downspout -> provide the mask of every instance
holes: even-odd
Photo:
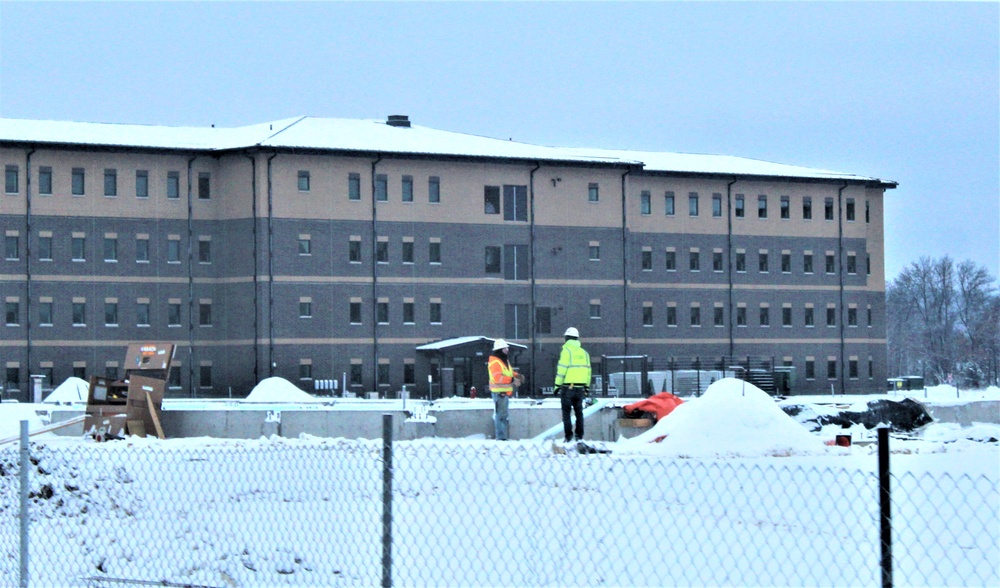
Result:
[[[254,382],[260,382],[259,373],[259,296],[258,291],[259,283],[258,260],[258,236],[257,195],[256,168],[256,155],[244,155],[251,161],[252,217],[252,237],[253,241],[252,252],[253,274],[253,294],[254,316],[253,320],[254,326],[253,340],[254,358]]]
[[[279,154],[275,151],[267,160],[267,212],[268,216],[267,227],[268,249],[267,253],[268,257],[268,368],[269,377],[274,377],[274,358],[273,321],[273,284],[274,280],[273,265],[273,202],[272,171],[272,161]]]
[[[26,203],[25,226],[26,260],[25,265],[26,271],[25,296],[26,354],[25,361],[30,383],[31,367],[31,334],[32,330],[31,311],[32,292],[31,255],[32,202],[31,183],[31,156],[37,150],[33,147],[26,153]],[[28,400],[32,400],[29,392]]]
[[[840,360],[840,389],[842,394],[845,393],[846,387],[845,371],[847,367],[846,359],[845,340],[845,322],[844,293],[845,289],[843,260],[844,250],[843,240],[842,191],[848,187],[846,180],[843,185],[838,190],[837,206],[838,228],[838,257],[839,302]]]
[[[193,251],[191,241],[193,237],[193,206],[192,171],[193,163],[199,156],[191,156],[187,162],[187,253],[189,322],[188,326],[189,338],[188,356],[189,376],[189,396],[194,398],[195,394],[193,359],[194,303],[193,272]]]
[[[530,205],[530,231],[529,235],[530,247],[530,301],[529,324],[529,335],[531,339],[531,352],[529,356],[529,364],[530,382],[532,389],[538,390],[536,382],[536,348],[534,319],[536,311],[536,288],[535,265],[535,202],[534,175],[541,166],[537,161],[529,175]]]
[[[382,154],[377,153],[376,158],[371,164],[371,200],[372,204],[371,239],[372,244],[371,257],[372,279],[372,323],[373,343],[372,347],[373,367],[373,390],[378,392],[378,362],[379,358],[378,345],[378,322],[377,273],[377,206],[376,183],[376,167],[382,159]]]
[[[733,238],[731,192],[731,187],[738,181],[735,177],[727,185],[727,246],[728,268],[728,311],[729,351],[728,356],[733,357],[735,353],[734,336],[734,288],[733,265]]]
[[[628,298],[629,294],[628,283],[628,273],[627,228],[627,176],[631,174],[633,170],[629,169],[621,175],[622,215],[622,252],[623,300],[622,304],[623,312],[623,355],[628,355],[628,337],[629,311]]]

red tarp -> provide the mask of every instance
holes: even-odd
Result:
[[[668,414],[684,401],[671,393],[663,392],[632,404],[627,405],[623,407],[625,414],[636,412],[647,412],[655,414],[657,422]]]

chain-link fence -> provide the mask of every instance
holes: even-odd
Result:
[[[558,453],[548,444],[482,441],[351,441],[338,439],[178,440],[164,442],[131,439],[103,444],[60,440],[31,443],[28,566],[31,586],[105,586],[126,585],[191,586],[626,586],[705,585],[872,586],[882,584],[879,476],[874,472],[754,462],[697,461],[606,454]],[[1000,582],[1000,512],[997,483],[987,477],[908,473],[891,477],[893,581],[896,585],[997,586]],[[0,449],[0,508],[0,585],[21,583],[19,447],[12,443]]]

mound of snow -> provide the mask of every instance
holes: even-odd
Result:
[[[684,402],[647,432],[631,439],[619,442],[619,451],[656,455],[687,457],[755,457],[827,453],[823,441],[812,434],[781,410],[773,399],[754,385],[732,378],[724,378],[712,384],[702,397]]]
[[[89,391],[89,383],[81,378],[73,377],[68,378],[48,395],[43,401],[45,403],[62,403],[87,402]]]
[[[290,403],[313,402],[324,402],[324,400],[316,398],[303,391],[285,379],[278,377],[271,377],[261,381],[242,402],[257,403]]]
[[[20,434],[20,423],[23,419],[28,421],[29,431],[35,431],[45,425],[36,412],[40,405],[34,404],[4,403],[0,407],[0,414],[2,414],[2,418],[0,418],[0,439],[18,438]]]

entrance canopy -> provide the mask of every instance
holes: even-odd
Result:
[[[492,352],[492,346],[496,339],[480,336],[467,336],[440,340],[415,347],[417,351],[431,356],[454,357],[467,357],[479,355],[487,355]],[[527,349],[526,345],[522,345],[507,341],[512,355]]]
[[[488,392],[489,380],[487,369],[487,357],[491,354],[495,339],[483,336],[467,336],[440,340],[417,346],[416,350],[427,357],[433,363],[440,365],[440,393],[442,397],[451,395],[470,396],[473,388]],[[516,362],[519,354],[528,348],[524,345],[508,342],[512,364]]]

